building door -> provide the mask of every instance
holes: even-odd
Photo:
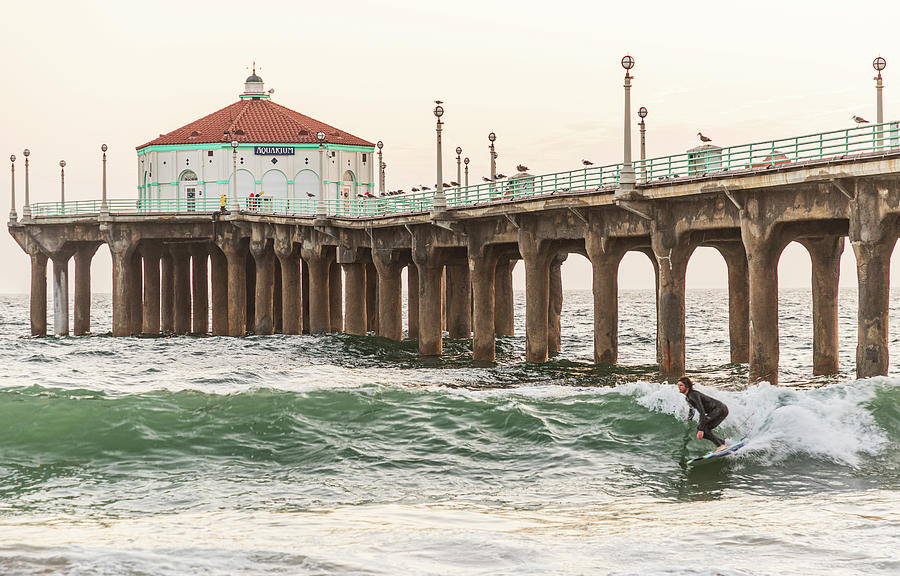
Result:
[[[186,187],[186,193],[187,211],[196,211],[196,187]]]

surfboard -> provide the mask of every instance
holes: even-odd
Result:
[[[718,458],[726,457],[735,453],[747,444],[748,439],[745,438],[740,441],[718,452],[713,451],[701,457],[694,458],[688,461],[688,465],[694,465]]]

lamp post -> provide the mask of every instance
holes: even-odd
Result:
[[[494,182],[496,178],[496,159],[499,157],[495,150],[494,142],[496,141],[496,135],[493,131],[489,133],[488,138],[490,143],[489,147],[490,157],[490,182],[489,189],[490,191],[489,196],[492,200],[495,186]]]
[[[645,125],[645,121],[644,120],[648,114],[648,111],[646,107],[641,106],[638,111],[638,114],[641,119],[639,124],[640,128],[641,146],[641,156],[642,180],[646,182],[647,172],[645,163],[646,159]]]
[[[101,214],[108,214],[109,211],[107,193],[107,170],[106,165],[107,161],[107,157],[106,153],[109,147],[105,143],[101,145],[102,157],[102,191],[101,206],[100,208]]]
[[[468,157],[467,156],[464,160],[465,168],[465,186],[468,187],[469,185],[469,168],[468,166],[470,161]]]
[[[25,159],[25,196],[23,210],[23,220],[30,220],[31,218],[30,198],[29,181],[29,162],[30,150],[26,148],[23,152]]]
[[[625,94],[624,119],[624,153],[623,166],[620,172],[619,179],[619,187],[616,194],[616,198],[626,198],[633,194],[635,186],[635,174],[631,157],[631,135],[630,112],[630,98],[631,80],[630,69],[632,69],[635,63],[634,59],[629,55],[627,55],[621,59],[621,65],[626,71],[624,82]]]
[[[237,193],[237,150],[238,144],[237,140],[231,140],[231,146],[233,150],[233,173],[232,180],[233,178],[232,187],[232,209],[236,211],[240,210]]]
[[[384,195],[385,189],[385,170],[384,172],[385,165],[382,159],[382,149],[384,145],[382,141],[379,140],[376,145],[378,152],[379,174],[379,185],[380,195]]]
[[[434,101],[437,105],[434,109],[434,114],[437,120],[436,122],[437,162],[437,179],[436,190],[433,203],[433,212],[444,212],[447,207],[446,198],[443,191],[442,158],[442,146],[441,135],[442,125],[441,118],[444,112],[441,101]]]
[[[878,73],[879,74],[875,77],[876,83],[876,124],[883,124],[883,106],[882,95],[883,85],[881,72],[886,68],[886,61],[883,57],[879,56],[873,61],[873,66]]]
[[[61,195],[60,199],[61,207],[61,213],[65,213],[65,196],[64,173],[64,169],[66,165],[65,160],[60,160],[59,165],[61,169]]]
[[[327,207],[325,201],[325,170],[326,166],[325,155],[325,142],[326,136],[323,131],[318,131],[316,135],[317,141],[319,142],[320,156],[320,186],[318,202],[317,203],[315,217],[323,219],[327,217]]]
[[[11,209],[9,215],[9,222],[16,222],[17,220],[16,206],[15,191],[15,165],[16,155],[10,155],[11,169]]]
[[[456,149],[457,156],[456,161],[457,159],[457,177],[456,181],[457,183],[457,187],[460,187],[462,182],[461,175],[462,177],[461,170],[461,158],[462,148],[458,146]]]

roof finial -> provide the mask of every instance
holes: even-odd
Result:
[[[255,65],[255,61],[254,59],[252,66],[252,72],[255,76],[256,72]]]

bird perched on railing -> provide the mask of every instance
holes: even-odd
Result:
[[[482,177],[482,180],[485,182],[492,182],[492,180],[491,179],[486,177]]]
[[[307,191],[306,193],[309,198],[312,198],[316,196],[316,194],[312,192]]]
[[[702,132],[698,132],[698,136],[700,137],[700,141],[703,142],[710,142],[712,139],[708,137],[703,135]]]
[[[451,181],[451,183],[450,184],[455,187],[458,187],[460,185],[459,183],[455,181]]]
[[[418,192],[420,191],[419,188],[415,187],[414,187],[410,189],[414,192]]]
[[[857,115],[852,115],[851,118],[857,125],[865,123],[869,123],[869,121]]]
[[[523,165],[524,164],[520,164],[516,166],[517,171],[520,172],[527,172],[529,168],[528,167]]]
[[[593,162],[590,161],[583,158],[582,163],[585,166],[589,166],[593,165]]]
[[[421,190],[424,191],[428,191],[432,189],[426,186],[421,186]]]
[[[496,173],[496,179],[499,179],[506,178],[506,175],[498,173],[497,175]]]

